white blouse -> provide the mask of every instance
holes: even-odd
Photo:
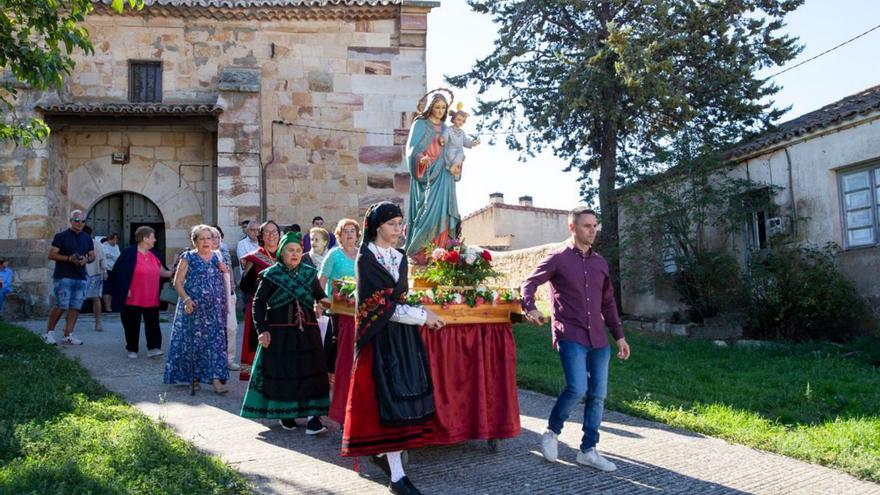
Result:
[[[399,271],[400,265],[403,259],[403,254],[393,248],[380,248],[376,244],[371,242],[367,247],[374,255],[381,266],[386,269],[396,282],[399,280]],[[416,325],[424,325],[427,319],[427,312],[423,308],[402,304],[398,304],[390,320],[398,323]]]

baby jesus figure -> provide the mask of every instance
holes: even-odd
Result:
[[[449,113],[452,126],[445,128],[441,135],[440,143],[444,148],[447,169],[453,176],[455,181],[460,181],[462,173],[462,165],[465,158],[463,148],[471,148],[479,144],[479,139],[471,139],[462,128],[466,121],[469,114],[462,110],[462,104],[458,103],[457,110]]]

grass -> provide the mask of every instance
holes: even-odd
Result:
[[[253,494],[249,482],[218,459],[201,454],[191,445],[176,437],[170,429],[151,420],[100,385],[79,364],[64,357],[59,351],[42,343],[37,336],[19,327],[0,323],[0,494],[33,494],[46,495],[79,494]]]
[[[782,344],[777,347],[760,349],[720,348],[706,341],[658,337],[630,333],[627,338],[633,352],[629,361],[612,360],[606,404],[608,408],[734,442],[839,469],[865,480],[880,481],[880,370],[864,359],[844,357],[853,354],[844,348],[825,344]],[[564,385],[559,358],[551,347],[549,326],[537,327],[521,324],[514,327],[517,342],[518,382],[522,387],[556,396]],[[866,352],[867,360],[877,352]]]

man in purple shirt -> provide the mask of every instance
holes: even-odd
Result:
[[[535,294],[537,287],[549,281],[552,309],[553,346],[558,350],[565,378],[566,384],[551,412],[547,429],[542,436],[542,452],[546,460],[556,463],[558,450],[558,436],[573,407],[586,395],[582,441],[576,459],[577,463],[605,471],[614,471],[617,467],[598,453],[595,447],[599,439],[599,428],[602,419],[611,351],[605,329],[606,325],[616,340],[619,359],[629,359],[630,350],[623,333],[607,262],[591,248],[597,234],[598,222],[596,212],[585,207],[577,207],[569,213],[569,228],[573,236],[567,244],[549,254],[522,285],[522,304],[528,320],[535,324],[543,324],[546,317],[535,307]]]

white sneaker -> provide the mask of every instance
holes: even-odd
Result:
[[[127,354],[128,358],[132,359],[136,359],[138,355],[138,354],[134,352],[130,352]]]
[[[541,440],[541,451],[546,461],[553,462],[557,462],[558,454],[558,435],[549,429],[543,433]]]
[[[147,357],[151,358],[163,355],[165,353],[160,349],[149,349],[147,352]]]
[[[44,342],[45,343],[49,345],[56,345],[57,343],[54,336],[55,331],[47,331],[47,332],[41,335],[41,337]]]
[[[237,364],[233,362],[229,363],[228,364],[228,370],[233,371],[238,371],[241,369],[240,365]]]
[[[617,468],[615,464],[601,456],[598,452],[595,447],[585,452],[579,451],[576,458],[576,462],[582,465],[589,466],[602,471],[609,472],[615,471]]]
[[[83,343],[84,342],[72,336],[72,334],[61,338],[61,343],[65,345],[82,345]]]

